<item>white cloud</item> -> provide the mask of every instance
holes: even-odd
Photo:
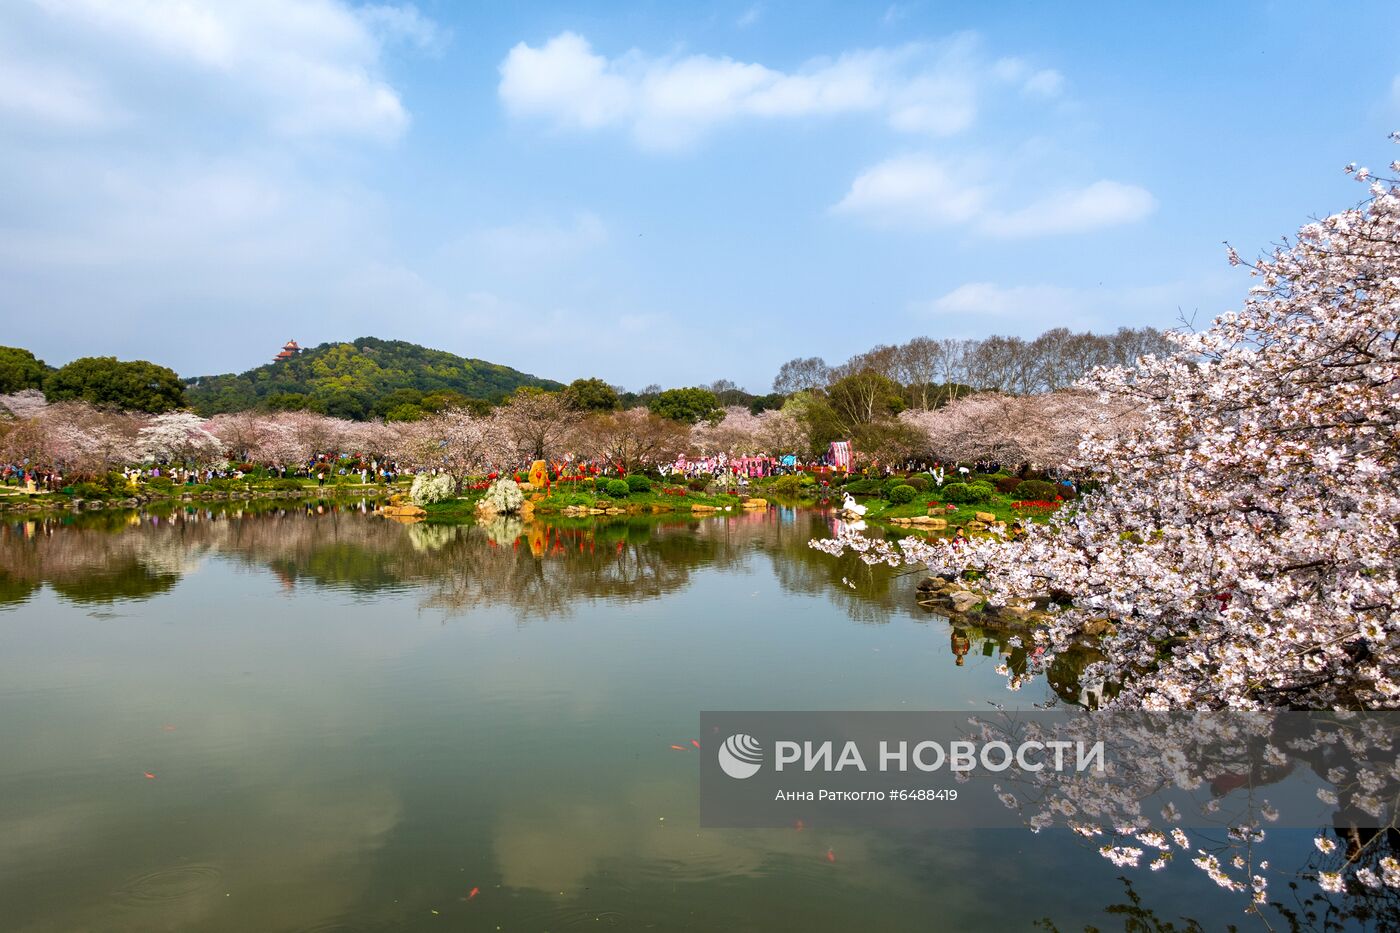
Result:
[[[57,64],[25,62],[15,55],[0,53],[0,113],[12,119],[49,127],[84,130],[102,128],[112,123],[119,116],[114,107],[94,83]]]
[[[998,208],[994,203],[994,188],[975,167],[955,164],[926,155],[905,155],[886,160],[858,174],[844,198],[831,208],[834,213],[854,216],[878,228],[923,229],[963,226],[983,235],[1008,238],[1085,232],[1140,220],[1155,210],[1156,202],[1149,192],[1138,186],[1102,180],[1081,188],[1058,191],[1039,198],[1018,209]]]
[[[381,74],[380,61],[384,40],[401,38],[423,46],[438,40],[434,25],[411,7],[375,6],[356,9],[335,0],[242,0],[236,3],[196,0],[175,4],[153,0],[35,0],[40,9],[90,71],[100,72],[108,85],[118,92],[125,81],[162,73],[174,99],[202,91],[233,109],[257,113],[273,131],[287,136],[327,135],[395,139],[408,126],[408,114],[395,90]]]
[[[748,28],[757,22],[761,17],[763,10],[761,5],[756,4],[746,9],[744,13],[737,19],[736,24],[741,29]]]
[[[980,224],[982,231],[995,236],[1015,237],[1084,232],[1138,221],[1150,215],[1156,208],[1156,199],[1143,187],[1107,180],[1099,180],[1085,187],[1056,192],[1033,201],[1023,208],[987,215]]]
[[[1226,271],[1201,274],[1197,277],[1147,285],[1078,287],[1043,283],[1012,285],[983,281],[964,283],[932,300],[911,302],[909,309],[915,316],[941,319],[944,327],[958,320],[967,335],[981,335],[992,329],[1025,335],[1036,335],[1053,326],[1101,330],[1123,325],[1175,326],[1183,314],[1190,319],[1199,310],[1210,317],[1239,299],[1240,278]]]
[[[864,172],[854,180],[849,192],[832,210],[838,213],[860,216],[878,226],[921,227],[965,224],[976,218],[983,212],[986,192],[982,186],[967,183],[957,172],[938,160],[925,156],[902,156],[885,161]]]
[[[556,266],[580,257],[608,242],[607,226],[594,213],[582,212],[566,223],[550,220],[531,223],[523,222],[485,228],[473,232],[458,242],[447,247],[450,252],[462,255],[470,254],[495,272],[524,270],[533,275],[546,266]]]
[[[941,136],[962,132],[975,122],[979,96],[995,86],[1034,84],[1041,95],[1053,90],[1041,72],[1032,74],[1024,67],[1013,75],[984,61],[976,36],[960,35],[945,41],[846,52],[834,58],[816,58],[791,71],[709,55],[651,57],[635,49],[613,59],[595,52],[586,38],[566,31],[537,47],[519,42],[500,64],[499,96],[508,113],[517,118],[540,120],[559,129],[626,128],[641,145],[656,149],[682,148],[723,123],[741,119],[824,117],[858,113],[878,115],[897,131]]]
[[[916,305],[916,309],[934,314],[967,315],[996,318],[1037,315],[1060,319],[1068,313],[1083,308],[1083,296],[1074,289],[1052,285],[1002,286],[988,282],[974,282],[961,285],[933,301]]]
[[[1064,79],[1061,73],[1053,69],[1044,69],[1034,73],[1025,81],[1023,88],[1028,94],[1046,98],[1052,98],[1057,96],[1063,91]]]

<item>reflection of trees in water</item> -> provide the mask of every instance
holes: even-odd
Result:
[[[168,524],[153,533],[114,533],[104,527],[60,528],[57,522],[25,522],[0,526],[0,606],[14,605],[32,596],[44,583],[71,601],[84,604],[148,598],[171,589],[185,573],[200,561],[208,546],[187,539]]]
[[[687,586],[698,569],[745,573],[762,554],[783,592],[829,599],[854,621],[871,624],[888,622],[893,612],[914,613],[912,587],[921,575],[868,566],[851,554],[835,560],[807,546],[810,539],[830,534],[830,514],[808,510],[772,509],[698,521],[677,515],[597,521],[579,520],[525,523],[506,517],[482,526],[403,525],[369,516],[342,504],[182,509],[163,516],[110,513],[0,526],[0,606],[19,603],[45,584],[77,603],[145,598],[170,589],[188,568],[208,554],[271,572],[288,588],[307,584],[365,594],[412,587],[424,591],[423,605],[455,614],[486,606],[508,606],[525,619],[567,614],[578,600],[640,601],[659,598]],[[1068,699],[1078,693],[1076,678],[1051,672],[1057,692]],[[999,654],[1007,654],[1004,635],[979,633],[976,650],[991,637]]]

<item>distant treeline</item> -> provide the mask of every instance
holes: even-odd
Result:
[[[1057,327],[1034,339],[994,336],[979,340],[915,338],[901,345],[879,345],[834,366],[817,357],[793,359],[782,365],[768,394],[754,394],[725,378],[705,386],[664,389],[656,384],[634,392],[596,378],[575,380],[569,387],[504,366],[402,341],[361,338],[349,343],[326,343],[243,373],[182,379],[172,370],[147,361],[120,361],[112,357],[83,357],[55,370],[24,349],[0,347],[0,394],[40,388],[51,401],[80,400],[96,405],[152,413],[188,407],[203,416],[240,411],[306,411],[349,420],[413,421],[444,410],[465,409],[481,414],[523,388],[567,392],[574,407],[588,411],[647,407],[663,416],[692,423],[721,408],[746,407],[754,414],[781,408],[801,392],[803,405],[813,400],[828,402],[836,414],[828,430],[839,436],[858,424],[881,420],[902,411],[932,409],[980,390],[1023,396],[1066,388],[1098,365],[1131,365],[1140,355],[1172,353],[1172,346],[1159,330],[1123,328],[1112,334],[1076,333]]]

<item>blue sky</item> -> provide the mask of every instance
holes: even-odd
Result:
[[[1203,321],[1239,303],[1249,281],[1224,263],[1222,239],[1252,255],[1308,219],[1355,203],[1365,192],[1340,173],[1347,161],[1382,165],[1394,158],[1384,137],[1400,124],[1400,6],[1265,4],[676,3],[363,5],[333,0],[12,0],[0,7],[0,338],[57,364],[85,354],[155,359],[186,375],[240,370],[266,361],[289,336],[307,344],[366,335],[406,339],[565,380],[592,374],[629,387],[729,380],[763,391],[782,360],[816,354],[836,362],[873,344],[910,338],[1175,324],[1180,312]]]

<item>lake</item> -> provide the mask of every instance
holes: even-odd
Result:
[[[1012,694],[995,667],[1015,660],[993,636],[959,631],[914,603],[915,575],[815,553],[807,540],[830,534],[830,515],[784,508],[725,518],[446,527],[394,524],[347,505],[97,514],[3,525],[0,545],[0,924],[6,931],[657,930],[1012,930],[1049,916],[1063,930],[1116,925],[1102,910],[1126,899],[1115,868],[1066,833],[699,829],[696,726],[701,709],[972,710],[1076,698],[1072,674]],[[1191,915],[1213,928],[1242,918],[1241,905],[1186,864],[1160,874],[1131,873],[1144,901],[1168,920]]]

